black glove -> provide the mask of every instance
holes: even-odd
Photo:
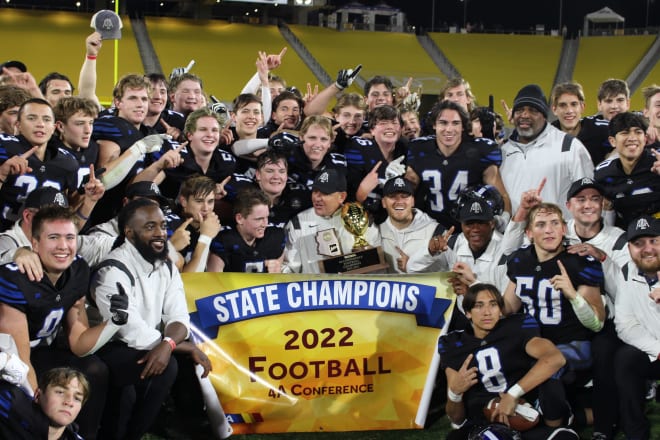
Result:
[[[118,293],[110,296],[110,311],[112,315],[112,322],[117,325],[123,325],[127,323],[128,318],[128,314],[127,309],[128,309],[129,301],[127,294],[122,285],[118,281],[116,284]]]
[[[476,109],[474,113],[480,121],[482,134],[483,137],[488,139],[495,140],[494,129],[495,124],[496,120],[496,115],[486,107],[482,107]]]
[[[292,134],[285,132],[281,132],[269,138],[268,143],[268,147],[278,152],[286,154],[290,153],[292,149],[300,147],[302,144],[301,140],[296,136]]]
[[[358,64],[354,69],[343,69],[338,72],[337,79],[334,85],[341,90],[343,90],[351,85],[359,73],[362,68],[362,64]]]

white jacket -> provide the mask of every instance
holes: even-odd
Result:
[[[637,267],[632,261],[624,265],[619,275],[617,285],[615,325],[619,338],[627,344],[631,345],[648,354],[650,361],[655,361],[660,353],[660,304],[656,304],[649,296],[651,289],[646,280],[639,272]],[[656,283],[655,288],[660,287]]]
[[[398,229],[393,226],[389,217],[379,226],[385,258],[390,267],[388,272],[395,273],[402,273],[396,262],[400,256],[397,247],[410,257],[417,253],[421,249],[428,249],[428,245],[436,230],[439,224],[424,212],[414,208],[414,215],[412,223],[403,229]],[[423,268],[423,263],[417,263],[413,262],[415,268],[411,267],[410,259],[406,268],[406,273],[429,272],[434,272],[442,270],[439,262],[434,260],[428,261],[428,265]]]
[[[127,241],[109,253],[106,260],[116,260],[123,263],[128,273],[121,267],[110,264],[101,267],[92,278],[90,290],[101,316],[105,320],[111,319],[110,304],[109,297],[117,293],[117,283],[121,284],[129,296],[128,322],[119,329],[115,336],[132,348],[140,350],[149,350],[162,341],[161,327],[163,329],[173,322],[178,322],[190,329],[190,322],[183,284],[178,270],[172,263],[161,261],[152,264],[144,259],[140,253],[130,242]]]
[[[593,178],[594,172],[594,167],[588,152],[584,146],[577,138],[573,138],[568,146],[564,149],[564,141],[565,133],[559,130],[550,124],[546,124],[544,130],[532,141],[526,144],[510,139],[502,146],[502,163],[500,167],[500,172],[505,187],[512,203],[512,212],[516,213],[523,192],[538,187],[543,177],[547,179],[542,195],[544,200],[559,205],[567,219],[572,217],[565,205],[567,193],[570,186],[575,180],[585,177]]]

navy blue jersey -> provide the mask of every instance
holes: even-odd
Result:
[[[289,178],[295,182],[301,184],[311,190],[312,184],[317,174],[326,169],[336,169],[341,174],[346,175],[347,169],[347,163],[343,154],[327,152],[318,168],[313,170],[311,163],[301,147],[292,149],[291,153],[287,156]]]
[[[285,245],[285,234],[283,229],[270,226],[265,229],[264,237],[255,240],[254,246],[248,246],[236,229],[225,227],[211,243],[211,251],[222,259],[225,265],[224,272],[266,273],[267,271],[265,260],[276,259],[282,255]]]
[[[3,380],[0,380],[0,422],[0,438],[4,439],[19,440],[24,440],[47,439],[50,422],[48,418],[43,412],[38,404],[20,388]],[[59,439],[64,440],[77,439],[82,440],[82,437],[78,436],[75,431],[75,426],[68,426],[63,434]]]
[[[233,154],[220,148],[216,148],[212,155],[208,169],[204,172],[200,165],[195,161],[195,157],[193,151],[188,147],[184,147],[180,153],[183,160],[182,164],[175,168],[169,168],[165,170],[165,179],[159,185],[162,194],[167,197],[172,198],[177,198],[181,184],[189,177],[196,174],[207,176],[217,183],[222,182],[225,178],[233,173],[236,167],[236,159]]]
[[[110,115],[95,119],[92,137],[94,141],[109,141],[118,145],[120,149],[120,154],[127,150],[137,141],[148,135],[157,133],[151,128],[141,124],[139,129],[128,121],[120,117]],[[154,153],[146,155],[135,163],[124,179],[115,187],[106,191],[103,198],[96,204],[88,224],[96,224],[104,222],[115,216],[122,205],[125,189],[129,182],[141,171],[158,158],[158,154]],[[167,145],[166,141],[163,150]]]
[[[502,160],[501,151],[496,143],[488,139],[478,138],[473,140],[464,139],[455,152],[449,156],[444,156],[437,145],[435,135],[412,140],[408,145],[408,164],[419,177],[421,181],[416,194],[416,205],[447,228],[453,225],[460,229],[460,224],[451,214],[461,190],[469,186],[483,184],[483,175],[485,170],[492,165],[500,167]]]
[[[18,267],[12,263],[0,266],[0,302],[15,308],[26,315],[31,347],[46,346],[52,345],[59,332],[63,327],[66,315],[73,305],[81,298],[85,296],[88,290],[90,274],[89,266],[81,257],[77,256],[69,268],[63,272],[54,286],[46,275],[38,282],[31,282],[27,276],[19,272]]]
[[[78,162],[72,154],[63,148],[58,148],[55,142],[50,142],[46,148],[43,162],[33,153],[28,159],[28,164],[32,171],[19,175],[8,175],[6,180],[0,189],[1,219],[6,228],[19,218],[19,210],[28,194],[38,187],[49,186],[56,188],[66,194],[70,194],[77,189],[77,182]],[[23,154],[31,149],[32,145],[22,136],[17,137],[0,134],[0,165],[13,156]]]
[[[78,161],[77,180],[77,187],[80,188],[85,180],[86,176],[89,176],[90,172],[90,165],[92,164],[96,165],[99,149],[98,143],[92,140],[90,140],[87,148],[82,148],[75,150],[67,146],[59,139],[53,138],[52,140],[54,144],[68,152]]]
[[[348,197],[349,201],[355,200],[355,195],[360,184],[366,175],[369,174],[376,164],[380,161],[382,163],[378,170],[379,181],[379,185],[370,192],[362,204],[372,216],[376,224],[382,223],[387,217],[387,211],[382,206],[381,201],[383,196],[382,189],[386,180],[385,173],[388,163],[377,143],[373,141],[357,137],[353,137],[346,147],[345,154],[347,165],[347,179]],[[397,142],[394,149],[392,157],[396,159],[401,156],[407,156],[408,151],[402,142]],[[405,166],[406,161],[402,162]]]
[[[288,182],[280,196],[269,210],[269,224],[279,228],[284,228],[287,222],[300,212],[311,207],[311,191],[306,187],[298,183]]]
[[[599,164],[595,171],[595,180],[602,185],[605,191],[605,196],[612,201],[617,216],[616,225],[625,230],[631,221],[643,214],[654,214],[660,212],[660,177],[655,173],[651,171],[655,158],[647,146],[630,174],[626,174],[618,158],[609,159]]]
[[[185,122],[186,118],[183,114],[175,111],[166,109],[162,112],[160,117],[156,124],[153,127],[157,133],[165,134],[166,130],[164,126],[160,121],[165,121],[169,126],[174,127],[178,129],[182,132],[184,131]]]
[[[528,246],[515,252],[509,257],[507,265],[507,274],[510,280],[517,285],[515,292],[523,304],[524,312],[530,314],[539,322],[542,336],[557,344],[567,343],[573,341],[590,340],[595,333],[583,326],[578,319],[568,299],[559,291],[554,289],[549,279],[561,273],[557,261],[561,261],[565,268],[573,285],[576,290],[582,285],[599,287],[603,285],[603,273],[601,263],[590,256],[584,257],[563,251],[556,256],[544,262],[539,262],[534,246]]]
[[[465,330],[454,331],[440,337],[438,344],[441,365],[443,369],[449,368],[458,371],[469,354],[474,354],[469,368],[476,366],[478,371],[478,382],[464,393],[464,399],[467,418],[473,421],[479,421],[483,416],[483,408],[493,397],[499,397],[499,393],[504,393],[527,373],[536,360],[526,353],[526,345],[532,338],[540,336],[538,323],[531,316],[524,314],[513,314],[508,317],[500,319],[493,329],[482,339],[475,337],[471,326]]]
[[[581,141],[586,148],[592,160],[593,165],[596,166],[605,159],[608,154],[612,152],[613,148],[609,141],[609,121],[605,119],[600,115],[595,115],[582,118],[580,121],[580,130],[576,137]],[[562,130],[558,119],[551,124],[558,129]]]

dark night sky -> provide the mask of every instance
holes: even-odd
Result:
[[[649,8],[649,26],[660,26],[660,1],[656,0],[507,0],[500,1],[487,0],[467,0],[467,22],[482,22],[487,29],[498,27],[506,29],[526,29],[538,24],[545,24],[547,28],[558,28],[560,1],[563,6],[563,23],[574,29],[581,29],[584,15],[607,6],[626,18],[626,27],[642,27],[646,24],[647,4]],[[434,0],[357,0],[366,5],[375,5],[384,2],[389,5],[400,9],[406,13],[409,24],[425,28],[431,28],[432,6]],[[448,24],[462,24],[465,4],[459,0],[435,0],[435,23],[437,27],[444,22]],[[329,0],[330,5],[342,5],[351,2],[342,0]]]

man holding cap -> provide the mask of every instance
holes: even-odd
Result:
[[[618,336],[625,343],[616,353],[614,367],[619,399],[620,418],[621,426],[627,438],[649,439],[650,431],[650,424],[644,413],[644,399],[646,392],[646,381],[660,379],[660,314],[660,285],[657,280],[660,273],[660,220],[644,215],[633,220],[627,229],[628,247],[632,261],[623,266],[617,285],[616,310],[615,322]]]
[[[562,132],[547,122],[548,108],[546,97],[538,85],[532,84],[524,87],[519,91],[514,101],[512,117],[515,129],[508,141],[502,147],[502,161],[500,172],[515,213],[523,192],[538,185],[539,179],[545,177],[547,181],[544,192],[544,199],[552,201],[565,200],[570,183],[581,177],[593,177],[593,165],[588,152],[582,143],[572,136]],[[565,217],[571,216],[567,208],[561,207]]]
[[[308,273],[320,273],[319,260],[344,254],[351,253],[356,238],[344,227],[341,215],[341,208],[347,196],[346,187],[346,178],[335,169],[326,169],[317,175],[312,185],[312,207],[299,213],[288,222],[286,226],[287,241],[283,273],[297,272]],[[371,223],[363,237],[372,246],[379,246],[381,242],[379,230]]]
[[[440,236],[445,229],[426,213],[414,207],[414,188],[412,182],[402,177],[396,177],[386,181],[383,190],[383,197],[380,202],[387,213],[387,218],[379,226],[385,258],[390,267],[390,272],[399,273],[411,272],[407,266],[410,257],[419,250],[426,248],[430,240],[435,236]],[[424,267],[420,264],[419,272],[425,271],[429,272],[438,271],[440,268],[434,268],[434,261],[430,260],[429,266]]]

